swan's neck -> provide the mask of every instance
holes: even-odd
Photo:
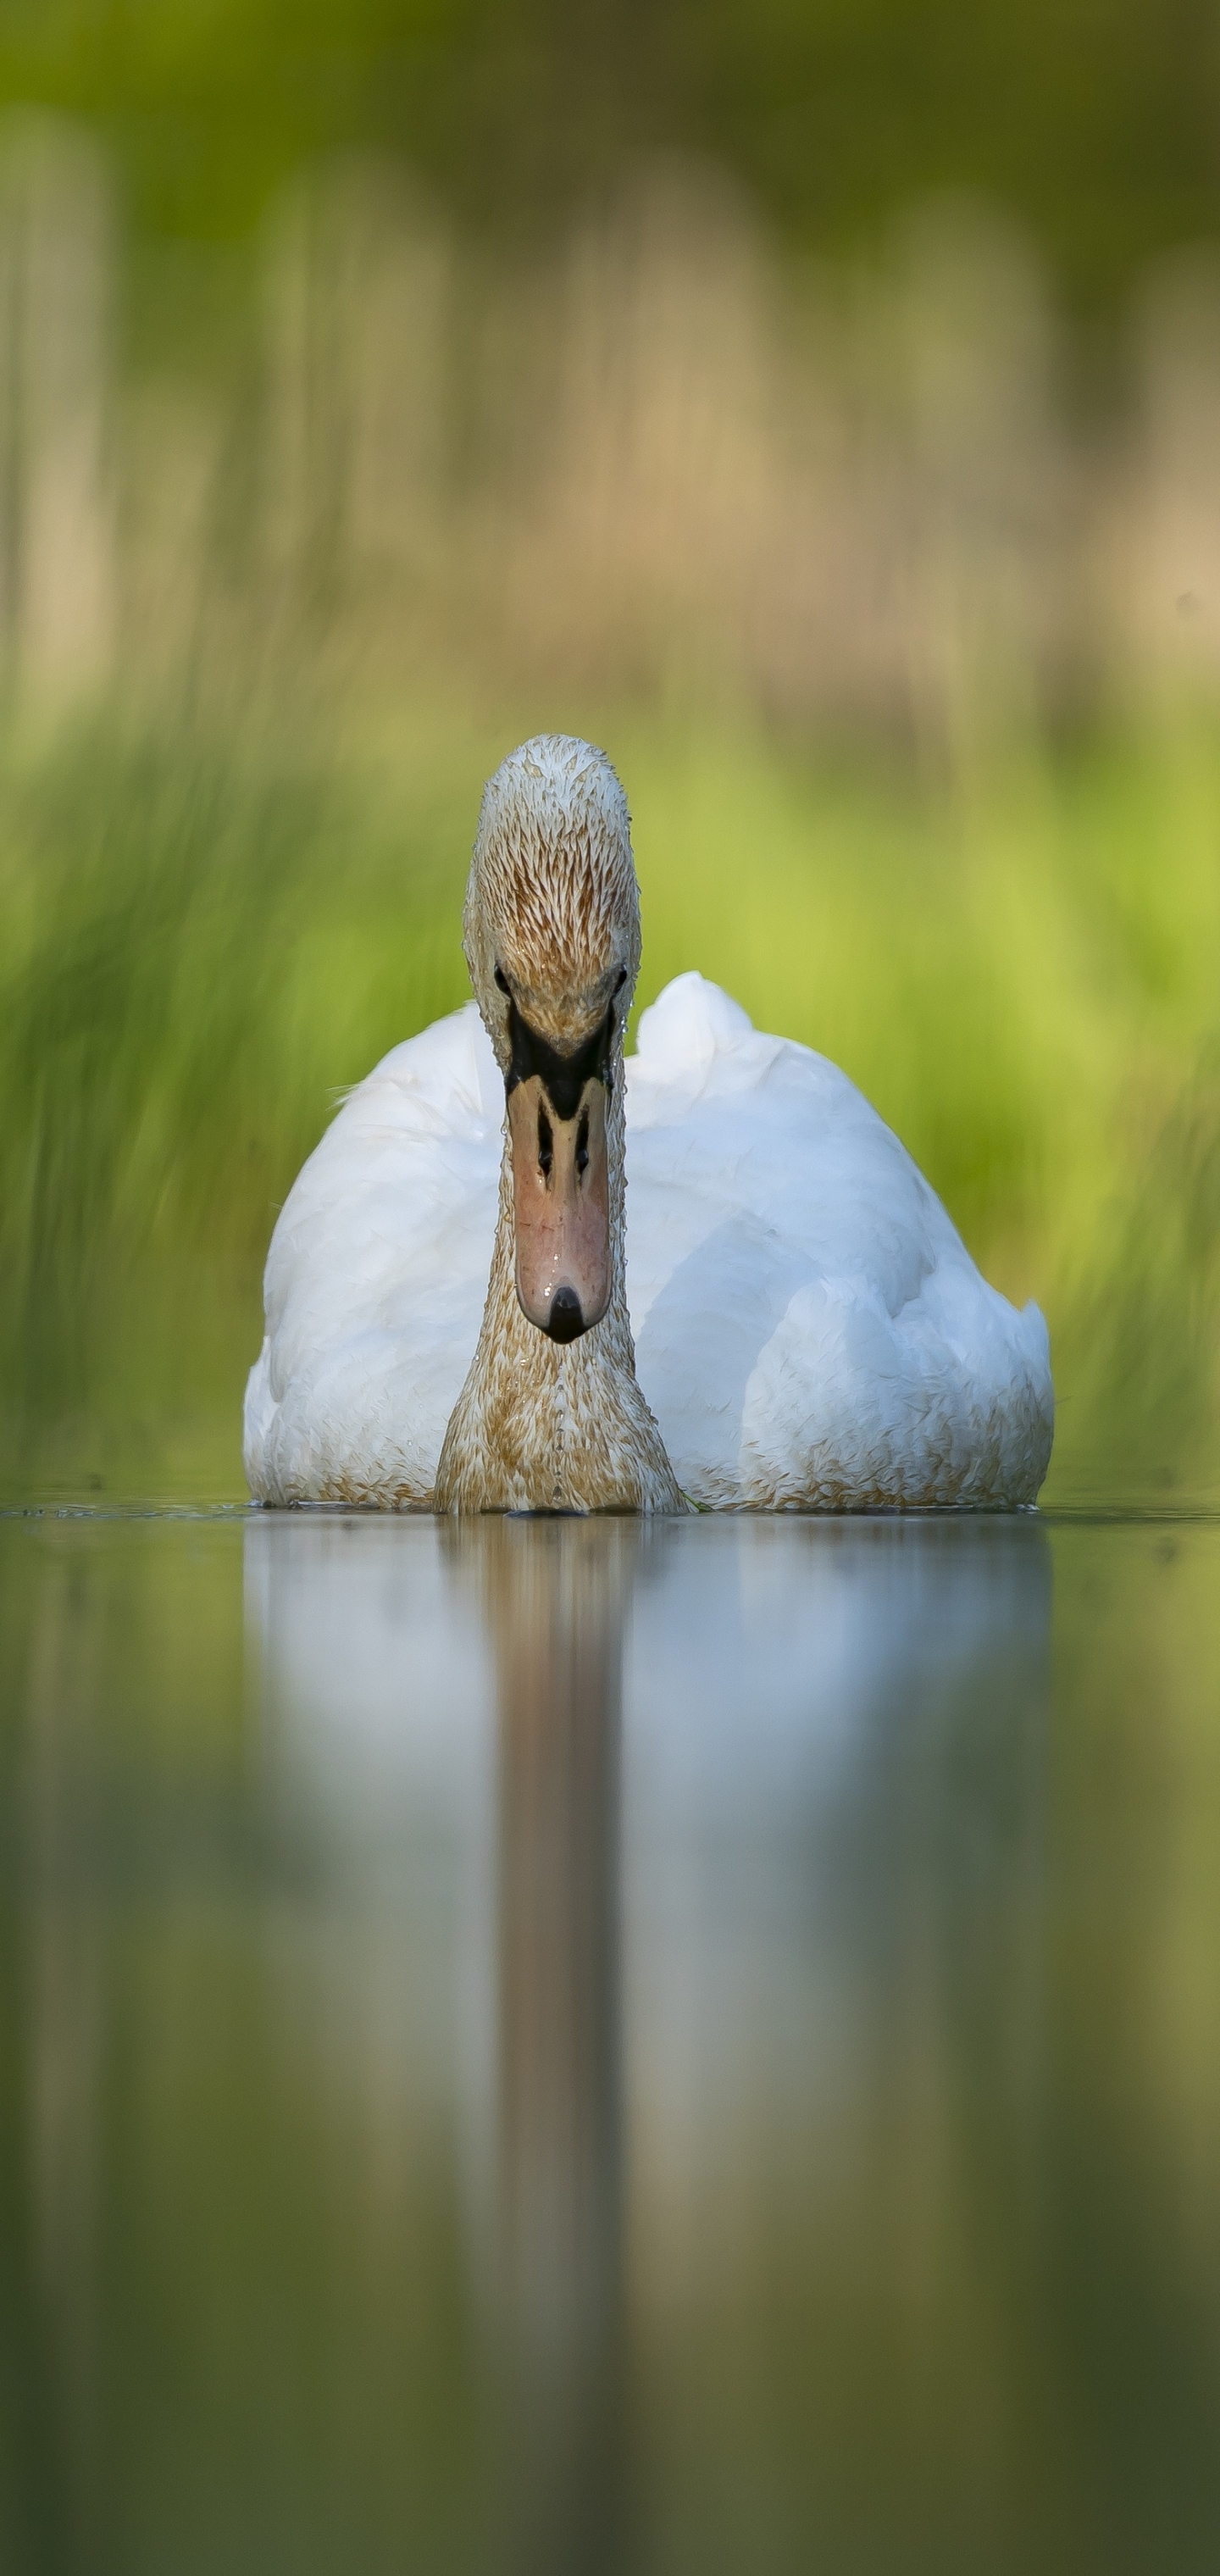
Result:
[[[446,1432],[437,1473],[435,1507],[442,1512],[530,1510],[674,1512],[684,1508],[661,1439],[637,1382],[625,1282],[624,1077],[619,1053],[606,1117],[611,1247],[611,1297],[600,1323],[568,1345],[557,1344],[525,1318],[516,1295],[512,1160],[507,1125],[500,1181],[498,1221],[485,1309],[474,1360]]]

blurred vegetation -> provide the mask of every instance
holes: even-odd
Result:
[[[735,990],[754,1015],[843,1061],[924,1165],[987,1271],[1049,1312],[1062,1405],[1051,1496],[1180,1500],[1220,1485],[1220,1005],[1220,260],[1220,56],[1203,10],[1121,0],[980,16],[955,0],[853,0],[853,7],[527,0],[1,1],[0,164],[0,1479],[4,1492],[240,1495],[237,1419],[273,1213],[341,1091],[398,1039],[465,996],[459,904],[481,780],[515,738],[557,724],[607,741],[632,797],[645,902],[645,997],[692,963]]]
[[[689,0],[336,0],[6,0],[0,19],[0,99],[44,103],[99,122],[122,158],[136,224],[150,233],[243,235],[302,160],[367,144],[407,156],[461,213],[483,223],[552,221],[642,153],[696,151],[737,174],[794,240],[826,249],[865,239],[916,195],[944,187],[978,189],[1011,207],[1081,299],[1104,303],[1154,251],[1214,230],[1220,217],[1220,60],[1213,12],[1198,0],[1041,0],[1020,10],[982,10],[957,0]]]
[[[456,816],[444,811],[445,775],[389,815],[376,787],[301,751],[251,750],[172,724],[140,730],[91,725],[37,753],[11,753],[5,770],[4,993],[0,1096],[4,1101],[4,1383],[18,1394],[10,1448],[19,1480],[54,1423],[76,1471],[117,1469],[126,1485],[196,1477],[212,1431],[210,1405],[229,1415],[241,1383],[241,1355],[259,1339],[257,1283],[272,1212],[345,1085],[401,1033],[458,1000],[466,980],[455,928],[460,894]],[[221,1486],[236,1491],[231,1419],[219,1443]]]
[[[402,1036],[466,997],[459,908],[480,781],[517,732],[435,721],[393,739],[214,728],[171,718],[79,723],[42,744],[10,740],[0,772],[0,1210],[3,1476],[8,1493],[240,1494],[239,1407],[244,1370],[258,1347],[260,1270],[274,1211],[345,1086]],[[1215,1490],[1220,1302],[1220,1020],[1212,971],[1220,928],[1220,742],[1202,732],[1017,764],[968,796],[723,726],[713,735],[636,716],[608,732],[632,798],[646,927],[641,1001],[692,962],[730,987],[757,1018],[829,1052],[859,1081],[924,1165],[987,1271],[1014,1297],[1038,1296],[1052,1323],[1062,1412],[1050,1498],[1184,1502]]]

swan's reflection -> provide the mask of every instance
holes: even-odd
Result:
[[[494,1648],[498,1709],[498,1956],[500,2281],[509,2395],[506,2448],[509,2550],[522,2568],[598,2567],[615,2559],[621,2423],[621,2062],[619,1986],[619,1819],[622,1639],[644,1531],[639,1523],[557,1520],[461,1524],[450,1533],[450,1571],[456,1589],[479,1609]]]
[[[247,1586],[264,1663],[275,1800],[307,1826],[330,1866],[411,1910],[413,1971],[450,1998],[413,2028],[411,2082],[453,2081],[488,2340],[512,2386],[506,2455],[519,2564],[593,2569],[616,2554],[625,2280],[635,2326],[656,2304],[697,2303],[714,2268],[750,2260],[751,2233],[790,2203],[834,2228],[832,2158],[819,2182],[810,2143],[836,2135],[854,2176],[875,2150],[881,2187],[900,2190],[895,2226],[927,2231],[957,2192],[949,2105],[967,2074],[973,2109],[1036,2097],[1037,1976],[1029,1945],[1040,1859],[1041,1749],[1049,1607],[1049,1553],[1037,1524],[532,1521],[448,1525],[266,1517],[248,1529]],[[990,1944],[985,1979],[970,1983],[981,1936]],[[971,2027],[974,1992],[987,1996],[987,2028]],[[377,2015],[366,2044],[384,2052],[388,2023]]]
[[[481,2095],[493,2104],[495,2248],[488,2265],[490,2343],[501,2385],[497,2564],[594,2570],[615,2558],[621,2421],[621,2061],[619,1989],[619,1810],[623,1641],[638,1562],[664,1540],[637,1521],[494,1520],[388,1532],[352,1524],[260,1524],[250,1532],[248,1565],[283,1751],[306,1754],[316,1784],[336,1787],[345,1848],[363,1800],[369,1850],[384,1849],[389,1820],[418,1847],[421,1814],[469,1855],[481,1849],[495,1888],[494,1913],[474,1896],[474,1912],[495,1944],[486,1979],[495,2006],[480,2013],[496,2073]],[[489,1837],[478,1822],[485,1776],[495,1772],[495,1828]]]

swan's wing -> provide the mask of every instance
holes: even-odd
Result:
[[[1019,1314],[982,1279],[942,1206],[900,1143],[844,1074],[808,1049],[754,1031],[744,1011],[696,974],[672,983],[640,1021],[639,1052],[628,1064],[628,1288],[640,1380],[684,1490],[712,1505],[844,1507],[924,1502],[1032,1501],[1046,1469],[1053,1416],[1046,1328],[1035,1307]]]
[[[249,1382],[246,1407],[246,1468],[252,1491],[263,1500],[420,1501],[431,1489],[444,1431],[473,1355],[486,1292],[495,1224],[503,1119],[503,1084],[474,1003],[392,1050],[350,1096],[293,1185],[274,1231],[265,1277],[266,1340]]]

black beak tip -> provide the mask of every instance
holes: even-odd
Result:
[[[580,1301],[574,1289],[564,1285],[557,1290],[551,1304],[546,1330],[552,1339],[562,1344],[570,1343],[582,1333],[584,1326]]]

